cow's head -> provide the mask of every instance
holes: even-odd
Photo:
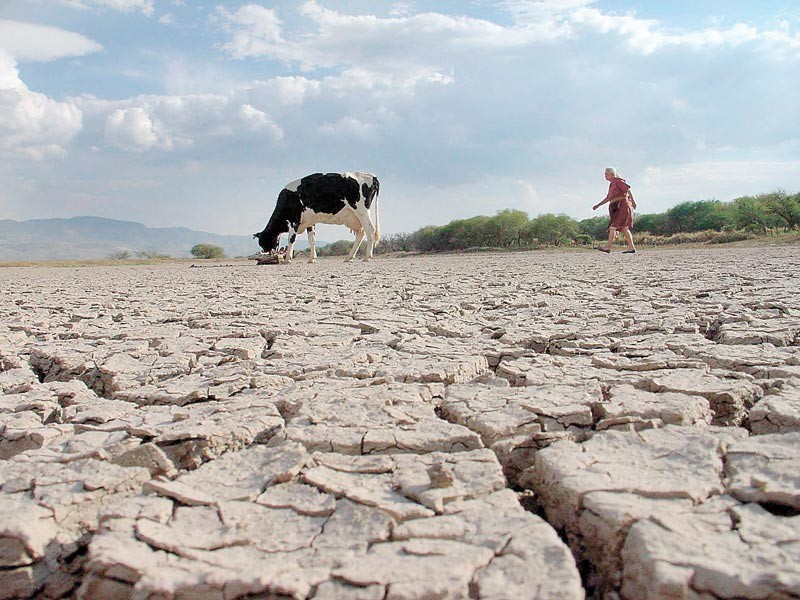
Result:
[[[253,237],[258,240],[259,245],[263,252],[273,253],[277,250],[279,243],[279,234],[270,234],[266,228],[263,232],[253,233]]]

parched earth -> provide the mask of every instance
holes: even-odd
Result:
[[[243,264],[0,269],[0,598],[160,599],[307,598],[327,599],[475,598],[776,599],[800,597],[800,246],[755,248],[651,251],[635,255],[543,252],[377,259],[368,264],[332,260],[271,266]]]

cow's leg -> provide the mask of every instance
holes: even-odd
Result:
[[[315,248],[315,232],[313,227],[309,227],[307,230],[308,239],[310,250],[310,254],[309,263],[315,263],[317,256]]]
[[[286,262],[288,263],[292,261],[293,257],[293,253],[294,245],[296,238],[296,233],[293,231],[289,231],[289,242],[286,251]]]
[[[351,262],[354,258],[359,248],[359,247],[365,236],[363,228],[356,233],[356,238],[350,253],[345,262]]]
[[[370,221],[363,224],[365,236],[366,235],[368,243],[365,255],[363,259],[365,262],[370,260],[373,256],[375,244],[376,233],[375,228]]]

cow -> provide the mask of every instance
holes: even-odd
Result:
[[[310,249],[310,262],[316,262],[314,225],[318,223],[346,225],[357,236],[347,259],[348,263],[353,260],[364,238],[368,238],[368,245],[364,261],[372,259],[375,244],[380,240],[378,204],[379,182],[374,174],[359,172],[345,173],[315,173],[287,184],[278,195],[276,206],[264,230],[254,234],[263,252],[274,253],[277,248],[281,234],[289,233],[289,242],[286,252],[286,262],[292,261],[294,243],[299,232],[307,230]],[[375,220],[374,225],[370,213],[373,202],[375,206]]]

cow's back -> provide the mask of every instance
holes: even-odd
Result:
[[[304,208],[309,208],[315,212],[335,215],[345,208],[345,203],[355,209],[360,196],[359,182],[353,178],[340,173],[315,173],[302,178],[297,185],[296,194]]]

